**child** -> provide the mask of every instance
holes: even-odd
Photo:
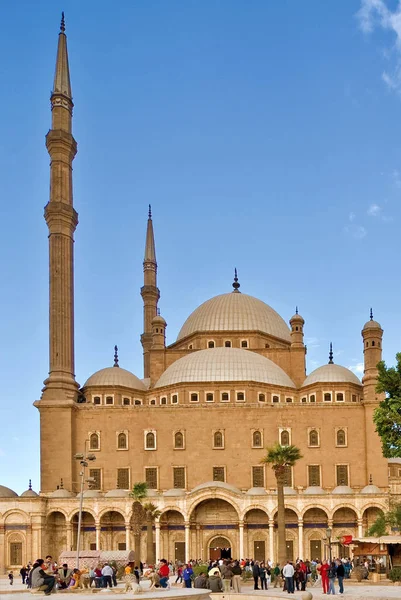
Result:
[[[12,571],[10,571],[10,573],[8,575],[10,585],[13,585],[13,582],[14,576]]]

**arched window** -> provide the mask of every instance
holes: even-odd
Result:
[[[266,399],[265,394],[261,393],[258,396],[259,403],[260,402],[265,402]]]
[[[280,442],[282,446],[288,446],[290,443],[290,436],[289,431],[285,430],[283,430],[280,435]]]
[[[93,450],[99,450],[100,446],[100,444],[99,435],[96,433],[92,433],[90,436],[90,449]]]
[[[231,341],[227,341],[229,340],[225,341],[225,347],[231,347]]]
[[[180,449],[184,448],[184,438],[183,433],[179,431],[180,432],[176,432],[174,438],[174,446],[176,449]]]
[[[317,430],[313,429],[309,432],[309,446],[315,447],[319,446],[319,435]]]
[[[372,346],[375,346],[375,341],[372,341]]]
[[[248,341],[246,340],[242,340],[241,343],[241,347],[244,348],[248,348]]]
[[[253,447],[258,448],[262,447],[262,436],[260,431],[254,431],[253,434]]]
[[[272,402],[275,403],[279,403],[279,396],[274,395],[272,398]]]
[[[208,341],[208,348],[213,348],[215,347],[215,343],[212,339],[211,341]]]
[[[122,432],[118,434],[118,449],[127,449],[128,446],[127,441],[127,434]]]
[[[223,448],[223,435],[221,431],[216,431],[214,434],[214,448]]]
[[[312,394],[311,396],[310,394],[309,400],[311,403],[315,403],[316,402],[316,398],[314,394]]]
[[[337,441],[337,446],[345,446],[346,444],[346,434],[344,430],[343,429],[339,429],[337,432],[337,437],[336,435]]]
[[[146,449],[155,449],[156,445],[156,443],[155,434],[152,432],[148,432],[146,435]]]

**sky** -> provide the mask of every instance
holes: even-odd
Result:
[[[1,143],[0,148],[0,268],[3,292],[0,297],[0,355],[2,392],[0,403],[0,483],[22,493],[31,477],[34,490],[39,490],[39,413],[31,404],[39,398],[48,370],[48,241],[43,209],[49,198],[49,159],[44,143],[51,119],[49,99],[53,78],[61,10],[65,11],[74,105],[73,132],[79,147],[74,163],[74,202],[80,218],[75,237],[75,305],[76,377],[81,386],[92,373],[113,363],[113,346],[118,344],[120,365],[143,377],[140,338],[142,330],[142,268],[148,204],[152,206],[159,269],[160,309],[168,324],[167,341],[172,344],[185,320],[202,301],[230,290],[236,266],[242,291],[266,301],[288,322],[297,305],[305,321],[308,372],[327,361],[330,340],[334,345],[335,361],[362,375],[363,348],[360,333],[371,308],[384,329],[383,356],[392,365],[401,346],[400,218],[401,214],[401,6],[397,0],[278,0],[142,0],[138,1],[21,0],[0,6]],[[64,425],[55,423],[55,435]]]

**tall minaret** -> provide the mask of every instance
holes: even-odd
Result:
[[[152,219],[151,206],[149,205],[145,250],[143,265],[144,275],[144,284],[141,290],[144,305],[143,322],[143,333],[141,336],[141,342],[143,347],[144,359],[144,378],[150,377],[150,351],[152,344],[152,320],[157,314],[157,307],[160,294],[157,284],[157,267],[153,226]]]
[[[77,144],[72,135],[72,114],[73,108],[64,17],[62,12],[53,89],[51,96],[52,126],[46,137],[46,146],[50,156],[50,199],[45,208],[45,218],[49,231],[49,281],[50,291],[49,322],[50,328],[49,351],[49,376],[45,382],[44,395],[46,399],[57,400],[74,399],[79,387],[75,379],[74,352],[74,280],[73,237],[79,218],[73,207],[72,163],[77,151]]]

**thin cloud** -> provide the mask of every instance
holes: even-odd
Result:
[[[371,204],[367,211],[367,214],[370,216],[375,217],[379,216],[382,210],[380,206],[377,204]]]
[[[344,227],[344,232],[355,239],[360,240],[366,237],[367,233],[367,229],[361,225],[351,224]]]
[[[356,364],[352,365],[347,368],[357,375],[362,375],[364,372],[364,364],[363,362],[359,362]]]
[[[396,188],[401,189],[401,179],[400,172],[396,169],[394,169],[392,173],[392,177],[393,183]]]
[[[309,349],[312,348],[316,348],[320,347],[319,340],[315,337],[305,338],[305,343],[308,347]]]
[[[377,27],[390,32],[395,36],[395,41],[393,47],[389,50],[385,50],[385,59],[389,61],[394,54],[394,64],[392,72],[386,71],[382,72],[382,79],[387,86],[389,90],[394,91],[401,94],[401,0],[399,0],[397,5],[392,11],[388,6],[386,0],[362,0],[360,9],[357,14],[357,17],[360,29],[366,34],[371,34]]]

